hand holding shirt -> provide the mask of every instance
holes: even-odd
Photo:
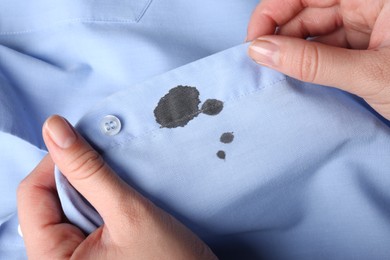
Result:
[[[49,153],[27,178],[19,186],[18,195],[19,217],[29,258],[36,259],[102,259],[199,259],[212,260],[216,258],[207,246],[185,227],[170,215],[157,207],[121,180],[103,160],[95,150],[81,137],[67,121],[58,116],[53,116],[46,121],[42,131]],[[106,223],[87,236],[79,229],[63,220],[62,212],[55,185],[53,172],[54,166],[53,160],[72,184],[99,211]]]
[[[354,0],[329,1],[315,0],[308,1],[304,4],[299,0],[289,0],[281,1],[267,0],[261,2],[256,8],[252,16],[248,29],[248,40],[256,39],[251,46],[249,53],[257,62],[270,67],[298,79],[309,82],[336,87],[357,95],[363,98],[381,115],[390,120],[390,88],[388,83],[390,79],[390,33],[388,29],[390,10],[390,0],[373,2]],[[308,36],[313,40],[307,41]]]

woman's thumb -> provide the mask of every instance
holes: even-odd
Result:
[[[265,65],[297,79],[307,82],[336,87],[355,94],[365,98],[375,96],[382,90],[384,81],[389,79],[388,73],[383,70],[389,69],[387,65],[390,55],[389,49],[369,50],[353,50],[330,46],[311,41],[283,36],[274,35],[270,36],[263,36],[253,41],[249,48],[249,53],[250,57],[260,64]]]
[[[80,192],[95,208],[103,218],[105,222],[110,221],[116,221],[119,214],[118,209],[123,208],[124,201],[132,200],[131,205],[136,205],[141,200],[139,194],[120,179],[104,161],[101,157],[65,119],[56,115],[47,119],[42,130],[45,143],[54,162],[60,170],[76,190]]]

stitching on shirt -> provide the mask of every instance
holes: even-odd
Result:
[[[128,135],[128,137],[124,136],[121,142],[112,142],[105,150],[106,152],[124,145],[129,142],[139,139],[143,138],[149,135],[152,137],[155,137],[154,133],[155,133],[161,130],[161,128],[155,128],[157,129],[152,129],[148,131],[145,131],[144,133],[137,136],[132,136]],[[271,86],[278,84],[282,82],[287,81],[287,76],[286,76],[282,79],[281,79],[274,81],[270,83],[265,86],[259,87],[252,91],[248,91],[233,97],[223,102],[225,103],[229,102],[232,103],[238,101],[243,98],[250,95],[257,94],[264,89]],[[102,154],[106,153],[104,152],[104,150]]]
[[[146,8],[143,12],[142,15],[138,17],[138,21],[137,19],[99,19],[81,18],[67,19],[59,21],[48,26],[46,26],[34,29],[18,31],[11,32],[13,31],[5,32],[0,32],[0,36],[8,36],[25,34],[32,33],[41,32],[52,29],[58,26],[63,26],[80,23],[91,24],[133,24],[138,22],[146,11]],[[152,0],[149,2],[151,3]]]

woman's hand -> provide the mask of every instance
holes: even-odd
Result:
[[[198,237],[174,218],[156,206],[125,183],[113,172],[100,156],[62,117],[54,116],[47,120],[43,128],[43,136],[48,149],[49,153],[25,180],[20,185],[18,191],[18,201],[19,219],[29,259],[188,259],[217,259],[211,251]],[[69,181],[95,208],[103,218],[104,224],[91,234],[87,236],[75,226],[67,222],[60,205],[54,181],[54,162]]]
[[[390,0],[263,0],[254,11],[248,29],[247,41],[254,40],[249,49],[249,55],[257,62],[275,69],[300,80],[336,87],[360,96],[366,100],[370,105],[386,118],[390,120]],[[308,37],[314,37],[312,41],[303,40]]]

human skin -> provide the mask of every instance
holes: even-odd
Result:
[[[338,88],[360,96],[379,113],[389,120],[390,114],[390,0],[263,0],[256,8],[253,13],[248,28],[247,41],[252,41],[248,51],[249,55],[258,63],[269,67],[300,80]],[[312,41],[304,40],[308,37],[313,37]]]
[[[202,259],[217,259],[210,249],[193,233],[172,216],[165,212],[120,179],[104,161],[101,157],[66,120],[59,116],[52,116],[45,123],[43,129],[43,136],[49,153],[32,172],[21,183],[18,188],[18,215],[27,253],[29,259]],[[55,163],[74,188],[80,192],[94,207],[103,218],[104,224],[87,236],[79,228],[69,223],[63,213],[60,204],[54,180],[54,165]]]

